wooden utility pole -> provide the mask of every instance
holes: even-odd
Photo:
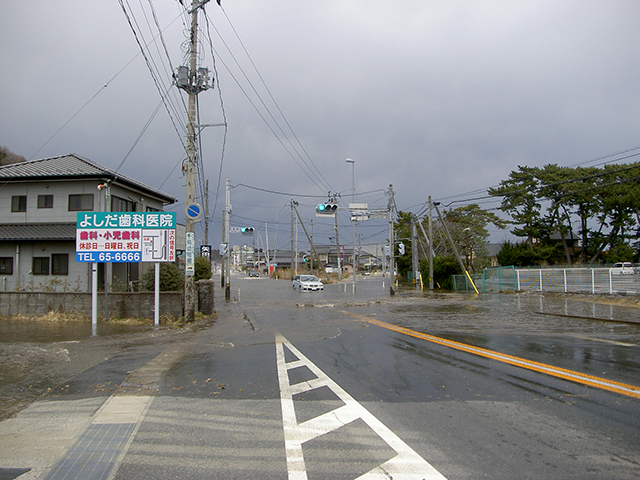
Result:
[[[390,254],[389,258],[390,276],[390,295],[395,295],[395,284],[396,280],[395,269],[395,245],[394,224],[393,220],[394,194],[392,184],[389,184],[389,200],[388,209],[389,231],[389,236]]]
[[[223,262],[224,266],[224,271],[226,271],[226,277],[223,273],[223,285],[225,292],[225,297],[226,301],[230,301],[231,297],[230,292],[230,252],[231,248],[230,241],[230,216],[231,212],[230,193],[230,182],[229,178],[226,178],[224,222],[223,229],[223,242],[226,246],[226,250]]]
[[[290,275],[292,282],[295,276],[294,267],[294,204],[295,203],[292,199],[290,203],[291,215],[291,243],[290,266],[290,271],[291,273]]]
[[[432,290],[434,289],[434,268],[433,264],[434,258],[433,242],[432,219],[432,200],[430,195],[429,197],[429,208],[428,231],[429,253],[429,289]]]
[[[204,236],[205,234],[205,242],[204,240],[205,245],[209,245],[208,237],[209,223],[209,181],[207,178],[205,185],[205,209],[204,213],[205,221]]]
[[[444,220],[438,208],[439,202],[436,202],[434,205],[439,218],[451,247],[462,270],[465,274],[467,278],[477,294],[479,293],[474,282],[468,272],[459,254],[452,237]]]
[[[412,257],[413,279],[413,283],[418,291],[421,287],[421,283],[419,278],[420,274],[419,262],[418,253],[418,238],[416,224],[417,219],[415,215],[411,214],[411,224],[412,246]]]
[[[185,168],[186,186],[186,206],[188,210],[195,205],[196,135],[196,96],[202,91],[210,88],[207,68],[198,68],[197,63],[198,55],[197,51],[198,39],[198,11],[210,0],[192,0],[191,6],[188,11],[191,15],[190,39],[189,48],[189,66],[180,66],[174,76],[176,85],[188,94],[187,145],[186,144],[187,156]],[[186,265],[184,318],[187,323],[195,320],[195,309],[197,301],[194,274],[195,239],[194,226],[196,219],[187,214],[185,218],[186,242]]]

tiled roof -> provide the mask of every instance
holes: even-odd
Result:
[[[138,181],[74,154],[60,156],[0,166],[0,182],[17,180],[75,178],[105,178],[134,187],[161,198],[166,203],[173,203],[177,201],[174,197]]]
[[[6,224],[0,225],[0,241],[34,241],[41,240],[45,241],[58,240],[75,241],[76,237],[76,223],[39,223],[37,224]]]

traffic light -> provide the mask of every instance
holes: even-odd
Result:
[[[241,233],[244,235],[253,235],[254,233],[254,228],[252,227],[242,227],[241,229]]]
[[[336,203],[331,202],[328,202],[317,205],[316,209],[316,213],[319,215],[333,215],[336,213],[338,206]]]
[[[389,245],[385,245],[383,248],[384,255],[387,257],[390,257],[390,247]]]
[[[399,255],[404,255],[405,253],[405,246],[401,241],[398,245],[399,253]]]
[[[223,244],[225,243],[219,245],[219,252],[220,256],[226,256],[227,252],[227,244]]]

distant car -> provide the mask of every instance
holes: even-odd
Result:
[[[338,267],[333,265],[325,265],[325,271],[327,274],[332,273],[338,273],[339,271]]]
[[[292,284],[292,289],[300,291],[320,291],[324,290],[323,284],[316,276],[312,275],[298,275],[293,279]]]
[[[612,268],[610,268],[610,273],[613,275],[634,275],[635,271],[633,264],[630,262],[620,262],[614,264]]]
[[[251,277],[257,277],[259,276],[258,271],[254,270],[249,270],[248,272],[248,276]]]

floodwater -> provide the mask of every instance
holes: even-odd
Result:
[[[77,341],[89,338],[93,335],[92,326],[90,320],[61,320],[0,318],[0,343],[18,343],[22,342],[37,343],[49,343],[54,342]],[[105,336],[120,335],[153,328],[149,326],[125,325],[114,323],[98,323],[97,328],[97,336]]]
[[[574,296],[544,295],[535,292],[499,294],[439,293],[402,288],[393,296],[389,295],[389,279],[380,277],[358,278],[355,296],[350,283],[328,284],[323,292],[300,293],[292,290],[289,281],[260,278],[246,278],[234,275],[232,279],[232,302],[243,310],[261,312],[286,306],[327,308],[297,309],[291,315],[313,318],[308,327],[325,325],[327,320],[343,309],[387,319],[405,327],[513,355],[545,361],[552,358],[555,365],[598,375],[613,375],[614,379],[636,384],[640,367],[640,308],[598,303]],[[161,341],[162,336],[168,341],[176,330],[148,325],[126,325],[114,323],[99,323],[95,333],[90,321],[14,319],[0,318],[0,420],[9,416],[61,383],[131,346]],[[220,316],[224,316],[228,305],[222,300],[216,306]]]
[[[0,420],[11,416],[42,395],[47,393],[69,379],[133,344],[141,342],[156,334],[153,326],[137,325],[98,324],[95,336],[90,320],[48,320],[44,319],[0,318]]]

